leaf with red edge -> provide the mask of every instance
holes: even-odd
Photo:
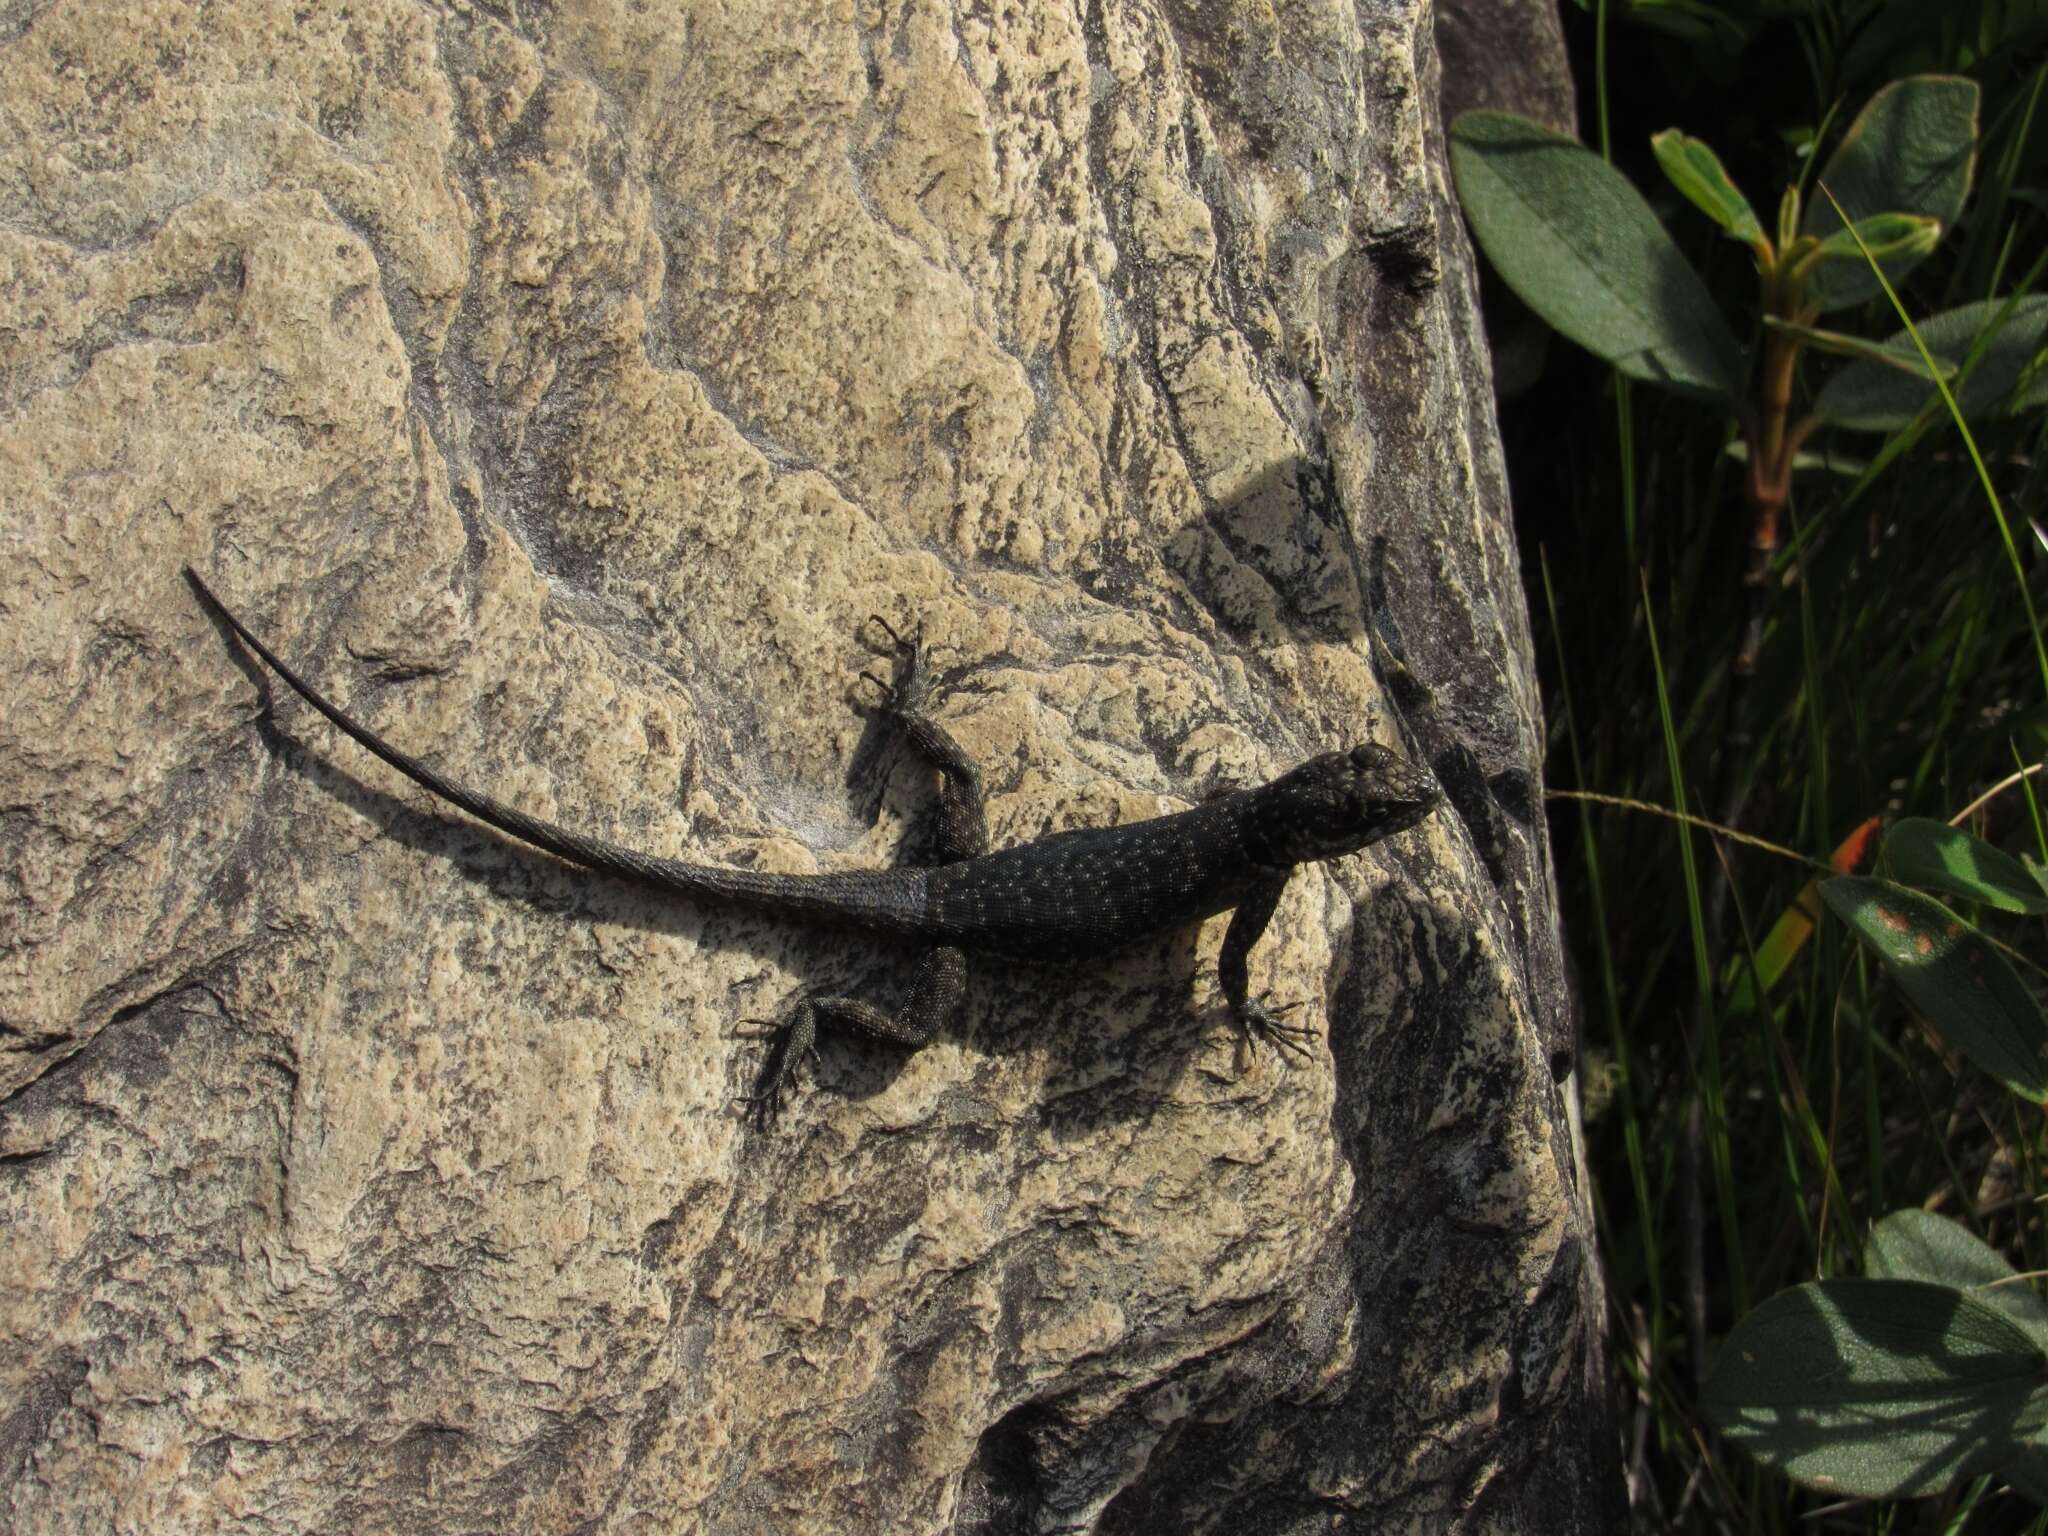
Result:
[[[1834,878],[1822,884],[1822,895],[1830,909],[1878,956],[1910,1002],[1954,1047],[2014,1092],[2038,1104],[2048,1097],[2048,1018],[2000,952],[1974,928],[1937,901],[1893,882],[1866,878]]]

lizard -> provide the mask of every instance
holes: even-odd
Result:
[[[1419,823],[1437,806],[1441,794],[1432,776],[1389,748],[1369,742],[1316,756],[1259,787],[1227,792],[1180,812],[1113,826],[1060,831],[1010,848],[990,850],[980,771],[930,711],[931,677],[920,636],[904,637],[879,617],[870,619],[889,635],[896,665],[892,682],[863,673],[881,692],[880,711],[940,776],[936,865],[795,875],[688,863],[644,853],[542,821],[451,779],[361,725],[290,668],[187,567],[187,579],[257,657],[336,728],[419,786],[500,832],[579,866],[691,898],[744,904],[784,918],[848,925],[913,941],[921,946],[905,1003],[894,1012],[849,996],[808,996],[776,1028],[747,1102],[764,1129],[781,1111],[795,1064],[813,1054],[821,1025],[917,1049],[957,1015],[965,997],[968,952],[1061,965],[1085,961],[1231,911],[1217,966],[1223,991],[1240,1032],[1239,1061],[1261,1043],[1308,1060],[1317,1030],[1281,1017],[1297,1003],[1270,1008],[1249,993],[1249,954],[1273,914],[1295,866],[1347,855]]]

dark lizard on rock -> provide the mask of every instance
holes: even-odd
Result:
[[[408,778],[498,830],[579,865],[696,898],[745,904],[779,916],[848,924],[922,943],[907,1002],[893,1014],[861,1000],[832,996],[807,997],[779,1028],[748,1101],[764,1124],[779,1111],[793,1064],[813,1051],[819,1026],[827,1024],[916,1049],[956,1014],[964,996],[967,951],[1062,965],[1092,958],[1232,910],[1219,960],[1220,982],[1242,1034],[1241,1051],[1263,1040],[1307,1058],[1312,1027],[1286,1022],[1248,993],[1248,959],[1295,865],[1345,855],[1420,822],[1440,799],[1432,777],[1388,749],[1371,743],[1315,757],[1259,788],[1232,792],[1179,813],[1113,827],[1065,831],[1013,848],[989,852],[980,773],[927,710],[929,680],[921,647],[886,625],[898,663],[893,685],[865,673],[884,692],[881,710],[940,774],[939,860],[934,866],[805,875],[710,867],[655,857],[538,820],[453,781],[380,739],[293,672],[187,568],[188,579],[259,658],[335,726]]]

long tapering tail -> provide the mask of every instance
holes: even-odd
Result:
[[[527,814],[450,779],[393,746],[349,716],[285,664],[188,566],[183,572],[203,599],[272,671],[347,736],[417,784],[497,830],[579,865],[689,896],[740,902],[793,916],[836,921],[890,932],[917,933],[925,915],[927,871],[914,869],[794,875],[720,868],[655,857],[600,839],[585,836]]]

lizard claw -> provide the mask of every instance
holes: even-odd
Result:
[[[756,1092],[734,1096],[734,1102],[747,1107],[747,1113],[757,1129],[765,1132],[771,1128],[784,1105],[788,1089],[786,1073],[765,1067],[757,1080]]]
[[[887,649],[897,654],[913,653],[920,648],[922,640],[922,621],[914,621],[910,626],[910,634],[906,636],[879,614],[870,614],[866,622],[877,626],[890,638],[891,646]]]
[[[883,654],[893,655],[899,661],[894,681],[885,680],[872,669],[864,670],[858,677],[876,686],[882,698],[872,707],[884,714],[902,718],[924,714],[930,681],[924,659],[921,622],[913,626],[906,636],[879,615],[870,615],[867,622],[877,626],[888,636],[892,644]]]
[[[873,684],[880,695],[881,702],[874,707],[885,708],[894,690],[894,685],[877,674],[873,669],[869,668],[862,671],[857,677],[856,682],[864,681]]]
[[[1311,1024],[1284,1022],[1281,1016],[1301,1006],[1299,999],[1268,1009],[1265,999],[1271,994],[1262,994],[1258,999],[1248,999],[1238,1010],[1239,1035],[1238,1058],[1240,1071],[1261,1043],[1270,1044],[1283,1063],[1290,1055],[1305,1061],[1314,1060],[1309,1042],[1320,1038],[1320,1031]]]
[[[800,1059],[817,1060],[815,1016],[808,1003],[799,1006],[789,1020],[780,1024],[760,1019],[741,1020],[741,1023],[772,1025],[774,1041],[761,1065],[751,1093],[735,1096],[735,1102],[747,1106],[757,1129],[769,1130],[784,1106],[792,1080],[791,1066]]]

